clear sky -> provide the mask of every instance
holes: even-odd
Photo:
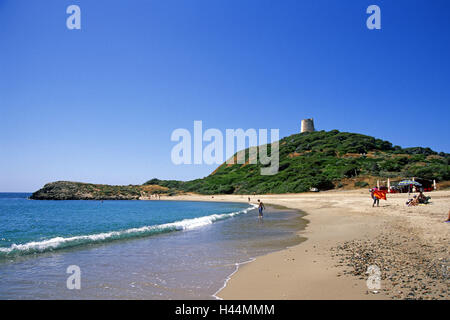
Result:
[[[170,152],[175,143],[170,141],[171,132],[178,127],[192,130],[194,120],[202,120],[204,128],[279,128],[281,137],[299,132],[301,118],[314,117],[317,129],[357,132],[388,140],[399,146],[428,146],[437,151],[450,152],[450,1],[303,0],[0,0],[0,191],[34,191],[49,181],[66,180],[113,184],[140,184],[151,178],[186,180],[205,176],[216,167],[207,165],[175,166],[171,161]],[[67,30],[66,25],[66,9],[71,3],[81,7],[81,30]],[[374,3],[381,8],[381,30],[368,30],[366,8]]]

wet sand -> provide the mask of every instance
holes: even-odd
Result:
[[[450,223],[444,223],[450,208],[450,191],[438,191],[429,193],[433,202],[427,206],[407,207],[405,203],[409,195],[405,194],[388,195],[388,201],[381,201],[380,207],[372,208],[372,201],[366,189],[355,191],[334,191],[315,193],[250,196],[252,204],[259,198],[265,203],[304,211],[309,222],[304,230],[299,231],[299,235],[308,238],[305,242],[290,248],[259,257],[253,262],[241,266],[228,282],[226,287],[217,294],[219,298],[228,299],[429,299],[448,299]],[[167,198],[174,200],[229,201],[247,202],[248,195],[229,195],[213,196],[186,195]],[[372,264],[380,265],[381,273],[381,288],[377,290],[369,289],[366,283],[368,275],[364,272]]]

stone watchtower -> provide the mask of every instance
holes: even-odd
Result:
[[[314,121],[311,117],[310,119],[303,119],[301,122],[301,133],[306,132],[314,132],[315,130],[314,125]]]

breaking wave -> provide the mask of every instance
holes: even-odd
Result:
[[[72,247],[82,245],[96,243],[112,241],[120,239],[125,239],[148,236],[158,234],[193,229],[209,225],[215,222],[233,217],[237,215],[246,213],[258,206],[252,205],[253,206],[240,211],[223,214],[215,214],[196,218],[186,219],[170,223],[126,229],[127,230],[112,231],[88,235],[83,235],[68,237],[56,237],[46,240],[29,242],[24,244],[13,244],[9,247],[0,248],[0,259],[11,256],[43,252]]]

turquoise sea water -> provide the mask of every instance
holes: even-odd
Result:
[[[27,200],[28,194],[0,194],[0,299],[208,299],[223,286],[225,280],[236,269],[236,265],[257,256],[301,242],[296,233],[301,226],[300,216],[293,211],[268,209],[263,222],[259,222],[253,205],[242,203],[151,201],[44,201]],[[79,266],[82,273],[82,290],[69,290],[66,285],[67,267],[73,265]]]
[[[112,241],[120,239],[148,236],[155,234],[198,228],[240,214],[247,213],[252,207],[246,204],[232,203],[186,202],[160,201],[34,201],[26,199],[30,194],[15,194],[0,193],[0,257],[41,252],[92,243]]]

